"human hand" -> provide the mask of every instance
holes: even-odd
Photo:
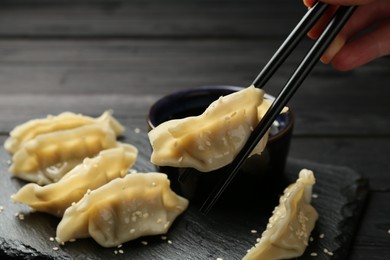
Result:
[[[337,9],[339,5],[358,5],[358,7],[346,24],[322,56],[321,61],[326,64],[331,63],[334,68],[341,71],[354,69],[375,59],[390,54],[390,0],[321,0],[321,2],[327,3],[332,5],[309,32],[308,36],[313,39],[317,39],[326,26]],[[302,0],[307,7],[313,6],[318,1],[314,0]]]

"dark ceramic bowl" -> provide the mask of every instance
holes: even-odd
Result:
[[[275,121],[271,129],[269,139],[265,149],[261,155],[254,155],[247,159],[240,171],[221,197],[219,201],[224,201],[229,203],[234,199],[246,199],[264,195],[264,189],[269,189],[270,183],[280,183],[280,187],[284,187],[283,178],[283,173],[288,153],[291,136],[293,128],[294,118],[290,108],[289,112],[281,114]],[[243,89],[242,87],[232,86],[203,86],[184,90],[165,96],[152,105],[149,112],[148,119],[148,126],[149,130],[168,120],[182,118],[190,116],[200,115],[213,101],[217,100],[220,96],[224,96]],[[171,185],[174,191],[190,200],[194,203],[203,202],[215,187],[218,182],[226,178],[225,167],[211,172],[200,172],[194,169],[190,174],[183,175],[185,168],[179,168],[164,166],[157,166],[158,171],[166,173],[171,181]],[[273,97],[266,94],[265,98],[269,99],[273,99]],[[270,185],[279,191],[277,185]]]

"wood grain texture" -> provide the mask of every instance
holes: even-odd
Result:
[[[288,0],[279,1],[276,6],[272,0],[262,1],[247,0],[243,1],[181,1],[175,0],[155,1],[151,0],[137,1],[125,1],[121,0],[103,1],[19,1],[1,1],[0,6],[0,34],[4,37],[89,37],[93,38],[100,37],[202,37],[270,37],[289,32],[306,9],[298,0],[294,5],[287,4]],[[276,14],[277,18],[271,23],[269,22]],[[275,12],[270,12],[271,8]]]
[[[4,140],[10,130],[18,124],[30,119],[58,113],[68,110],[96,117],[106,109],[114,109],[114,114],[127,127],[126,136],[131,136],[137,127],[145,135],[147,111],[153,102],[164,95],[181,89],[205,85],[249,85],[262,67],[301,16],[306,10],[300,0],[242,0],[186,0],[138,0],[134,1],[116,0],[2,0],[0,6],[0,138]],[[390,134],[389,105],[390,59],[386,57],[350,72],[336,72],[329,66],[318,64],[289,104],[296,116],[294,133],[289,156],[328,165],[346,166],[369,179],[371,192],[357,232],[353,239],[349,259],[354,260],[382,260],[390,258],[390,236],[386,233],[390,226],[390,213],[386,204],[389,198],[390,186],[389,174]],[[267,92],[275,95],[310,44],[310,40],[306,39],[266,87]],[[4,248],[6,242],[21,247],[15,239],[0,242]],[[178,245],[174,245],[170,253],[183,253]],[[49,229],[53,227],[55,220],[40,224]],[[207,256],[212,259],[228,249],[222,247],[221,251]],[[139,169],[148,169],[149,165],[147,162],[138,164]],[[150,151],[147,145],[140,153],[145,157]],[[0,215],[0,229],[4,227],[4,215]],[[15,221],[13,213],[8,212],[8,220]],[[196,249],[198,244],[206,242],[191,243],[191,249]],[[25,247],[22,252],[33,252],[33,248]],[[37,232],[26,227],[22,233]],[[205,227],[197,226],[194,232],[200,232]],[[37,224],[39,217],[34,217],[29,220]],[[1,199],[8,198],[1,189]],[[52,256],[51,245],[45,245]],[[142,139],[133,141],[142,146]],[[13,182],[8,186],[16,188],[17,183]],[[228,243],[240,241],[227,239]]]

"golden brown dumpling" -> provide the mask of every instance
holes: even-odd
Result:
[[[242,148],[251,133],[268,109],[270,105],[268,101],[264,100],[264,92],[252,86],[223,97],[212,103],[200,116],[190,117],[168,121],[161,124],[149,132],[149,137],[153,150],[151,157],[151,162],[160,166],[187,167],[191,167],[203,172],[211,171],[222,167],[230,163]],[[252,153],[261,153],[266,145],[268,138],[268,132],[262,139]]]
[[[47,118],[39,119],[34,119],[15,127],[10,133],[10,137],[4,142],[4,148],[11,154],[13,154],[22,147],[24,143],[34,138],[39,135],[64,130],[71,129],[85,125],[95,123],[105,125],[113,130],[116,135],[120,135],[124,130],[124,128],[112,115],[112,111],[106,111],[98,118],[94,118],[70,112],[64,112],[56,116],[49,115]]]
[[[243,260],[261,260],[265,259],[270,260],[289,259],[298,257],[302,255],[307,247],[310,234],[313,229],[318,218],[318,214],[314,207],[310,204],[312,193],[312,187],[315,182],[314,173],[309,170],[304,169],[300,171],[298,180],[293,184],[286,188],[283,195],[280,199],[280,204],[274,210],[266,229],[263,233],[259,243],[248,251]]]
[[[34,183],[30,183],[24,186],[15,194],[11,196],[13,201],[27,204],[32,208],[38,211],[49,213],[56,216],[61,217],[66,209],[74,202],[79,201],[88,190],[93,190],[105,184],[118,177],[123,177],[127,174],[128,170],[135,162],[137,155],[137,150],[134,146],[127,144],[122,144],[117,147],[101,151],[96,157],[84,159],[83,163],[74,168],[59,181],[42,187]]]
[[[100,124],[89,124],[77,128],[53,132],[39,135],[25,143],[12,157],[12,163],[9,170],[14,176],[27,181],[35,182],[39,184],[46,184],[58,181],[71,169],[82,162],[84,158],[94,156],[102,150],[115,147],[117,146],[116,136],[113,130]]]
[[[62,219],[57,228],[56,240],[60,243],[73,239],[91,237],[103,247],[113,247],[142,236],[161,234],[166,233],[173,222],[188,206],[188,200],[177,195],[170,188],[170,183],[166,175],[161,173],[134,173],[126,175],[124,178],[118,178],[85,195],[81,200],[66,210]]]

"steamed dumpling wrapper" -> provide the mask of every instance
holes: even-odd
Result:
[[[103,247],[113,247],[142,236],[162,234],[166,233],[178,215],[180,215],[188,207],[188,200],[179,196],[171,190],[169,181],[166,175],[161,173],[134,173],[126,175],[124,178],[118,178],[85,195],[80,201],[70,207],[66,210],[62,219],[57,228],[56,241],[62,243],[73,239],[91,237]]]
[[[263,233],[259,243],[249,250],[247,254],[244,256],[243,260],[278,260],[295,258],[301,256],[307,247],[310,234],[313,229],[318,218],[318,214],[314,207],[310,204],[312,195],[312,187],[315,182],[314,173],[309,170],[304,169],[300,171],[298,180],[286,188],[283,195],[279,200],[280,204],[274,210],[266,229]]]
[[[48,213],[62,218],[64,212],[72,203],[80,200],[88,190],[93,190],[105,184],[118,177],[123,177],[127,174],[128,170],[135,162],[138,151],[134,146],[127,144],[121,144],[117,147],[101,151],[95,158],[87,158],[79,165],[74,168],[59,181],[45,186],[40,186],[34,183],[30,183],[25,185],[15,194],[10,197],[15,202],[25,203],[35,210]]]
[[[149,137],[153,150],[151,157],[151,162],[160,166],[187,167],[191,167],[203,172],[211,171],[222,167],[230,163],[242,148],[251,133],[269,108],[271,104],[264,97],[264,91],[251,86],[242,90],[220,98],[212,103],[201,115],[168,121],[161,124],[149,132]],[[268,139],[268,133],[266,133],[251,154],[260,154],[264,149]]]
[[[14,176],[24,180],[37,183],[41,185],[57,182],[68,172],[83,161],[85,157],[91,157],[96,155],[102,150],[115,147],[117,146],[116,135],[112,129],[105,125],[96,123],[81,126],[76,128],[41,134],[28,141],[13,155],[11,164],[9,170]]]
[[[97,124],[102,124],[106,125],[114,131],[117,136],[123,133],[124,128],[112,115],[112,111],[107,110],[98,118],[94,118],[70,112],[64,112],[56,116],[49,115],[45,118],[35,119],[28,121],[15,127],[10,133],[10,137],[4,142],[4,148],[11,154],[13,154],[23,146],[23,144],[39,135],[58,131],[71,129],[85,125],[96,123]]]

